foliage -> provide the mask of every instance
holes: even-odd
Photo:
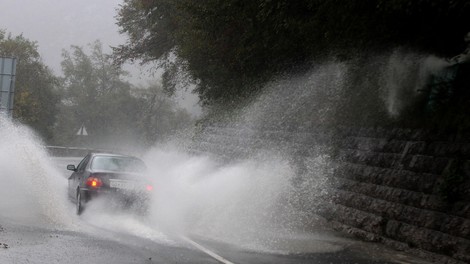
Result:
[[[78,144],[87,144],[99,147],[119,146],[123,148],[136,144],[151,144],[173,130],[181,127],[181,123],[190,122],[190,117],[180,120],[176,119],[181,112],[162,91],[157,84],[149,88],[136,89],[123,79],[126,73],[121,67],[114,64],[110,55],[104,53],[101,42],[90,43],[90,54],[81,47],[71,46],[70,51],[63,51],[62,69],[64,74],[61,109],[57,126],[57,142],[67,145]],[[75,134],[83,124],[86,128],[89,136],[81,138]]]
[[[180,0],[125,0],[117,17],[121,32],[128,36],[128,43],[114,49],[119,63],[128,60],[158,61],[170,76],[175,76],[175,71],[186,71],[197,85],[196,91],[205,104],[228,103],[251,96],[258,91],[261,85],[277,74],[301,69],[311,61],[333,56],[342,59],[383,51],[399,45],[448,56],[456,54],[463,49],[461,38],[469,30],[470,2],[462,0],[447,1],[441,0],[406,1],[402,0],[387,1],[381,0],[362,1],[318,0],[313,1],[263,0],[248,1],[230,0],[210,0],[202,1]],[[165,87],[170,90],[175,87]]]
[[[0,56],[12,56],[18,59],[15,93],[15,102],[13,116],[14,118],[31,127],[41,135],[47,141],[51,140],[53,133],[53,126],[55,122],[55,115],[59,99],[58,92],[58,80],[47,66],[43,63],[39,53],[37,43],[27,39],[21,35],[17,36],[13,36],[5,33],[5,31],[0,30]]]
[[[138,117],[139,123],[139,128],[143,133],[143,141],[149,143],[154,142],[167,136],[173,134],[177,131],[185,128],[192,123],[192,117],[185,109],[179,109],[174,101],[170,99],[163,89],[160,83],[151,83],[146,87],[134,88],[132,94],[137,98],[140,116]]]
[[[144,0],[140,1],[130,0],[125,0],[122,8],[119,12],[120,19],[117,24],[122,28],[120,32],[128,34],[129,39],[126,45],[121,46],[117,49],[120,63],[127,60],[141,59],[145,61],[159,60],[162,57],[167,56],[170,51],[175,45],[174,34],[176,24],[175,20],[176,18],[175,1],[171,0],[160,0],[156,1]],[[153,47],[153,50],[148,50],[148,47]]]

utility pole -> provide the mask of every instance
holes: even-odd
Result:
[[[0,57],[0,112],[6,113],[10,118],[12,115],[14,103],[15,81],[16,73],[16,58],[10,57]]]

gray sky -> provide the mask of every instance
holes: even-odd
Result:
[[[62,49],[67,49],[72,45],[84,46],[89,43],[95,40],[100,39],[105,46],[122,44],[126,38],[118,33],[118,28],[115,24],[115,19],[116,9],[122,0],[0,0],[0,27],[16,35],[22,33],[27,38],[38,42],[40,52],[46,64],[50,66],[56,73],[60,73],[60,69],[61,53]]]
[[[69,49],[70,45],[84,46],[98,39],[103,43],[106,53],[110,51],[109,46],[116,46],[125,42],[125,36],[118,34],[118,27],[115,23],[116,10],[123,0],[0,0],[0,28],[15,35],[23,34],[26,38],[38,42],[39,50],[45,64],[52,68],[56,74],[61,74],[60,63],[62,59],[61,55],[62,49]],[[141,68],[135,65],[124,67],[132,74],[131,83],[142,84],[151,79],[145,70],[140,74]],[[182,105],[190,111],[201,111],[197,107],[193,107],[197,100],[194,95],[186,93],[179,94]]]

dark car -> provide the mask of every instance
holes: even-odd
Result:
[[[133,206],[141,211],[145,211],[153,188],[149,182],[144,176],[146,169],[144,162],[138,158],[131,156],[101,153],[90,153],[81,161],[77,167],[68,164],[67,169],[73,171],[72,175],[68,178],[68,191],[70,198],[76,203],[76,213],[81,214],[85,207],[86,203],[96,197],[104,197],[127,207]]]

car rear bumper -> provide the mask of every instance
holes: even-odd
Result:
[[[147,203],[150,199],[151,195],[149,192],[124,190],[103,188],[101,189],[93,189],[85,188],[87,189],[82,189],[85,202],[95,199],[99,197],[101,198],[123,203],[131,203],[138,202]]]

